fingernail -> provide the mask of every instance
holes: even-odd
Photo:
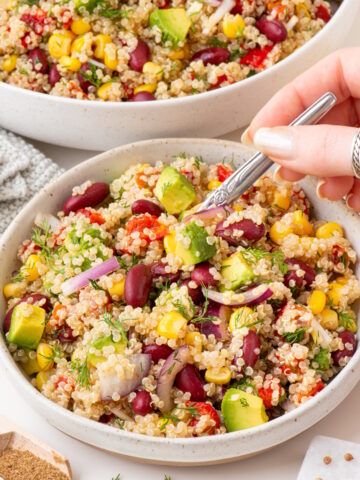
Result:
[[[273,174],[273,177],[274,181],[280,183],[286,181],[281,175],[281,166],[277,166]]]
[[[285,128],[261,128],[255,133],[253,141],[254,145],[265,154],[279,158],[283,158],[289,160],[291,160],[293,152],[293,135]]]
[[[319,199],[324,199],[326,198],[324,194],[323,194],[321,190],[326,181],[323,180],[319,180],[316,189],[316,193]]]
[[[249,128],[250,127],[246,128],[246,129],[241,136],[241,143],[245,145],[246,146],[252,147],[254,146],[252,141],[249,135]]]
[[[353,194],[351,193],[347,195],[346,200],[346,204],[349,209],[353,209],[353,208],[349,203],[349,202],[353,196]]]

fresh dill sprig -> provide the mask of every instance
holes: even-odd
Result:
[[[110,328],[119,332],[121,337],[121,342],[127,343],[128,339],[125,331],[121,322],[120,320],[114,319],[110,313],[104,313],[103,318],[103,320]]]
[[[110,480],[121,480],[121,474],[117,474],[116,477],[112,477],[112,479]]]
[[[96,280],[91,280],[90,278],[89,282],[94,289],[96,290],[100,290],[105,291],[99,284]]]
[[[70,365],[71,371],[76,373],[78,375],[77,376],[76,380],[79,385],[83,387],[89,388],[90,384],[90,372],[88,367],[87,358],[83,361],[85,362],[80,362],[80,360],[73,360]]]
[[[305,336],[306,330],[305,328],[299,328],[293,332],[287,332],[282,335],[286,342],[291,343],[289,344],[298,343],[303,340],[304,336]]]
[[[51,232],[51,228],[47,221],[44,221],[41,226],[41,228],[35,227],[32,234],[32,240],[36,245],[40,247],[41,251],[41,254],[44,258],[47,263],[51,258],[52,253],[51,249],[48,245],[48,241],[52,234]]]
[[[170,476],[166,474],[164,474],[164,480],[172,480]]]
[[[204,302],[201,310],[198,316],[197,316],[190,321],[193,323],[203,323],[209,321],[216,321],[220,320],[218,318],[214,316],[210,316],[206,315],[208,309],[209,303],[208,294],[208,290],[204,288],[203,287],[204,301]]]
[[[270,252],[262,248],[255,247],[251,247],[243,250],[241,253],[245,260],[253,264],[258,262],[263,259],[267,259],[271,261],[272,266],[277,266],[280,272],[284,275],[288,272],[288,267],[285,261],[285,257],[284,253],[280,250],[276,250],[272,252]]]

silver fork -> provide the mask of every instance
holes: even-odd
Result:
[[[208,209],[213,206],[220,206],[229,204],[241,195],[259,179],[273,164],[272,160],[261,152],[257,152],[248,160],[242,165],[215,190],[211,193],[199,207],[200,211]],[[290,124],[292,126],[311,125],[316,123],[333,108],[337,101],[336,97],[332,92],[328,92],[316,101]]]

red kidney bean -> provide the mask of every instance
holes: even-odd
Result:
[[[143,347],[143,353],[148,354],[150,355],[152,360],[154,363],[158,363],[160,359],[167,359],[173,351],[167,344],[158,345],[156,344],[148,344]]]
[[[188,364],[178,373],[175,379],[175,386],[184,392],[189,392],[191,395],[191,401],[206,401],[206,393],[203,386],[203,381],[197,368],[193,364]]]
[[[11,308],[7,311],[3,323],[3,329],[6,334],[9,331],[11,322],[12,313],[15,307],[16,306],[24,302],[33,304],[45,299],[45,303],[40,306],[48,313],[51,311],[52,307],[50,300],[47,296],[40,294],[28,294],[23,297]]]
[[[166,265],[160,261],[151,265],[151,271],[153,280],[160,280],[160,279],[165,282],[167,281],[171,283],[177,282],[180,277],[180,273],[179,271],[175,273],[168,273],[165,269]]]
[[[264,34],[268,39],[274,43],[279,43],[283,41],[287,38],[287,31],[285,25],[280,21],[276,19],[270,20],[264,17],[256,21],[256,26],[260,32]]]
[[[234,15],[239,14],[241,15],[243,12],[243,1],[241,0],[235,0],[235,5],[232,9],[230,13]]]
[[[77,338],[78,337],[73,335],[73,331],[71,327],[67,325],[63,325],[65,326],[60,330],[58,331],[57,338],[60,342],[61,343],[73,343]]]
[[[95,207],[104,201],[109,194],[109,184],[101,182],[96,182],[89,186],[86,191],[82,194],[68,197],[64,204],[62,209],[67,216],[71,212],[75,212],[80,209],[90,207]]]
[[[222,47],[208,47],[197,52],[192,56],[192,61],[202,60],[204,65],[212,64],[214,65],[218,65],[221,63],[225,63],[229,60],[230,52],[226,49]]]
[[[150,266],[143,264],[139,264],[132,267],[128,272],[125,279],[124,296],[126,304],[134,307],[143,307],[147,302],[149,297],[152,281],[151,269]]]
[[[259,337],[255,331],[249,330],[248,334],[243,338],[243,359],[246,366],[253,367],[256,363],[259,357],[260,345],[260,341]]]
[[[30,59],[33,66],[33,69],[37,72],[45,74],[49,71],[49,67],[46,55],[44,51],[42,49],[38,48],[34,48],[28,52],[28,55]]]
[[[298,276],[296,271],[292,270],[287,273],[284,278],[284,283],[287,287],[291,289],[296,296],[300,293],[298,292],[303,288],[305,281],[304,283],[303,277]]]
[[[143,40],[139,39],[136,47],[130,54],[129,65],[131,69],[141,73],[144,64],[149,61],[150,57],[150,51],[149,47]]]
[[[114,414],[110,413],[111,414],[104,414],[100,416],[99,421],[100,423],[107,424],[111,421],[115,419],[116,418]]]
[[[145,199],[140,199],[135,201],[134,201],[131,206],[131,210],[133,214],[143,214],[148,213],[154,216],[158,217],[163,213],[163,209],[160,206],[153,202],[149,200]]]
[[[59,82],[61,77],[56,65],[52,64],[54,65],[51,65],[48,76],[48,79],[51,86],[54,87],[57,82]]]
[[[152,93],[144,91],[143,92],[139,92],[131,97],[130,101],[136,102],[147,101],[151,101],[156,100],[155,96]]]
[[[198,264],[194,269],[191,274],[191,280],[192,280],[199,285],[207,287],[214,286],[216,286],[218,282],[210,272],[210,268],[215,268],[210,264],[207,262],[203,262],[205,263]]]
[[[356,336],[351,332],[346,330],[338,334],[342,341],[344,345],[344,350],[338,350],[332,353],[332,358],[335,365],[338,366],[340,365],[340,361],[346,357],[352,357],[356,351],[357,341]],[[346,344],[349,344],[353,347],[350,349],[346,347]]]
[[[79,82],[81,88],[86,94],[92,85],[87,79],[86,81],[85,74],[89,71],[91,71],[91,67],[89,63],[85,62],[81,67],[78,73],[77,74],[77,78]]]
[[[285,260],[285,264],[292,266],[295,270],[299,268],[305,272],[303,279],[307,287],[310,287],[313,282],[314,282],[316,275],[315,270],[310,266],[304,262],[300,260],[294,258],[290,258]]]
[[[249,219],[244,219],[228,226],[224,227],[224,222],[220,222],[217,226],[214,234],[226,240],[230,245],[236,246],[241,245],[247,245],[252,244],[260,240],[264,236],[265,232],[265,228],[264,224],[257,224]],[[240,236],[235,234],[240,230],[244,233]]]
[[[186,279],[181,282],[182,287],[183,285],[187,286],[188,292],[189,295],[193,302],[193,303],[197,305],[202,303],[204,300],[204,296],[203,294],[200,285],[195,288],[190,288],[189,283],[193,281],[190,279]]]
[[[145,390],[138,390],[140,391],[136,392],[136,396],[131,403],[134,414],[141,415],[143,416],[152,412],[153,410],[152,406],[151,405],[151,401],[152,401],[150,393]]]

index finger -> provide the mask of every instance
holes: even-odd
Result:
[[[260,111],[251,122],[248,133],[251,139],[258,128],[287,125],[322,95],[328,91],[334,92],[338,99],[338,104],[343,102],[351,97],[360,99],[360,82],[357,81],[360,71],[360,48],[349,48],[351,49],[340,50],[330,55],[316,64],[278,92]]]

